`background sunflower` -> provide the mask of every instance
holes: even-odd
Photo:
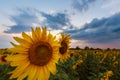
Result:
[[[70,36],[66,34],[61,34],[61,38],[59,40],[60,45],[61,43],[61,47],[59,49],[60,61],[62,62],[66,61],[66,60],[69,56],[68,52],[70,45]]]

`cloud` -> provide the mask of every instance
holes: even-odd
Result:
[[[80,12],[82,12],[88,10],[90,5],[97,0],[73,0],[72,7],[76,10]]]
[[[16,24],[18,25],[11,26],[11,28],[7,30],[3,31],[6,33],[19,33],[25,31],[30,31],[30,26],[20,24]]]
[[[49,14],[42,12],[41,13],[41,14],[44,18],[45,16],[45,19],[43,23],[44,24],[48,26],[53,29],[60,29],[73,28],[72,23],[71,25],[70,19],[68,15],[69,14],[63,13],[59,13]]]
[[[97,19],[93,19],[90,23],[86,23],[83,27],[84,28],[78,29],[77,29],[65,31],[65,33],[68,33],[72,35],[70,36],[74,39],[79,40],[83,40],[89,43],[107,43],[111,42],[120,41],[120,35],[119,37],[120,31],[120,13],[118,13],[116,14],[111,16],[107,18]]]
[[[15,24],[16,25],[9,26],[9,28],[3,32],[8,33],[19,33],[25,31],[30,31],[30,28],[35,26],[33,25],[36,24],[38,26],[46,26],[50,28],[51,30],[54,29],[62,29],[62,30],[66,29],[73,28],[73,25],[71,24],[69,15],[64,12],[62,13],[63,12],[54,13],[50,14],[52,13],[47,13],[39,11],[40,10],[33,9],[27,8],[29,9],[19,9],[17,10],[21,13],[17,15],[10,16],[10,20],[14,22]]]
[[[16,15],[10,16],[11,21],[12,21],[16,24],[12,26],[9,26],[9,29],[8,29],[3,32],[8,33],[19,33],[23,31],[29,31],[30,29],[33,25],[33,23],[39,23],[38,20],[39,22],[37,15],[33,12],[31,12],[33,11],[29,9],[21,10],[23,9],[19,9],[17,10],[21,13],[18,15]]]

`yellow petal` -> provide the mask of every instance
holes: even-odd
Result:
[[[35,80],[35,76],[37,71],[37,66],[31,64],[31,69],[29,71],[29,75],[27,80]]]
[[[52,34],[49,33],[48,36],[47,41],[50,43],[54,42],[53,39],[54,41]]]
[[[38,79],[39,80],[45,80],[46,75],[44,73],[43,67],[41,67],[40,66],[39,71],[38,76],[39,74]]]
[[[55,63],[51,62],[50,61],[47,65],[47,67],[51,73],[55,75],[56,73],[56,67]]]
[[[41,36],[41,32],[40,27],[36,27],[35,33],[37,37],[38,40],[40,40]]]
[[[46,28],[47,27],[43,27],[42,30],[42,39],[45,40],[46,40],[47,33]]]
[[[24,32],[22,32],[22,35],[25,40],[31,43],[32,43],[32,41],[31,37]]]
[[[27,53],[28,51],[28,49],[25,49],[25,48],[21,46],[17,46],[17,47],[9,49],[11,50],[9,51],[14,52],[23,53]]]
[[[31,44],[27,41],[18,37],[13,37],[14,39],[22,45],[26,47],[29,47],[30,45]]]
[[[50,74],[50,72],[46,66],[41,66],[43,67],[38,67],[37,76],[38,74],[37,80],[49,80]]]
[[[6,60],[11,61],[17,61],[24,60],[28,58],[28,55],[17,54],[15,55],[10,55],[6,57]]]
[[[43,69],[45,76],[45,80],[48,80],[50,76],[50,72],[46,66],[44,66]]]
[[[21,60],[23,61],[14,61],[9,64],[12,66],[18,66],[24,62],[26,60]]]
[[[32,27],[32,38],[35,42],[37,39],[37,37],[34,29]]]
[[[29,65],[30,64],[27,60],[27,63],[25,60],[25,62],[17,67],[12,73],[13,73],[11,77],[10,78],[10,79],[19,77]]]
[[[40,67],[38,66],[36,66],[36,71],[37,69],[35,76],[34,74],[34,79],[37,80],[38,80],[39,73]]]
[[[30,65],[23,71],[25,72],[21,74],[17,79],[18,80],[22,80],[29,74],[29,70],[30,71],[32,66]]]
[[[14,47],[18,46],[18,45],[12,42],[10,42]]]

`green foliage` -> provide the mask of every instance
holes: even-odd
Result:
[[[9,66],[8,64],[3,64],[5,65],[0,65],[0,80],[8,80],[10,76],[10,74],[9,74],[14,68]]]

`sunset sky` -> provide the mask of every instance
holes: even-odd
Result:
[[[30,34],[31,27],[41,26],[39,27],[47,26],[48,31],[57,36],[61,33],[65,33],[70,34],[72,40],[71,43],[71,47],[75,47],[78,46],[81,48],[85,48],[83,47],[87,46],[95,48],[120,48],[120,0],[0,0],[0,48],[10,48],[12,47],[10,43],[11,42],[15,42],[12,37],[17,36],[21,37],[21,32],[26,32]]]

